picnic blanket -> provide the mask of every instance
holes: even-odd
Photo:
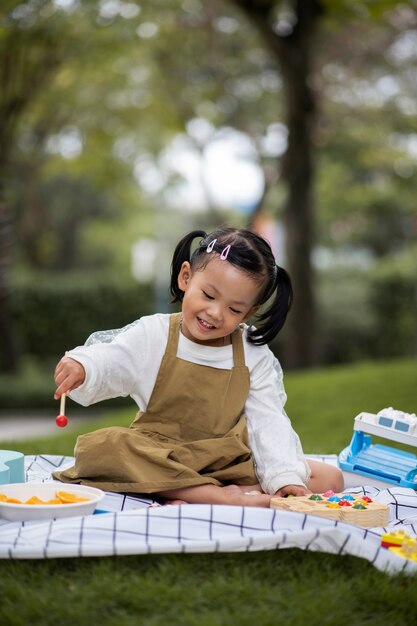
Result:
[[[380,546],[380,538],[386,528],[366,529],[311,515],[264,508],[200,504],[161,506],[149,499],[107,492],[99,507],[109,513],[42,521],[12,522],[0,519],[0,559],[41,559],[46,558],[108,556],[158,553],[254,551],[293,548],[343,555],[348,554],[369,560],[376,568],[391,573],[403,571],[410,574],[417,572],[417,563],[403,558]],[[390,507],[389,530],[403,530],[415,537],[417,526],[417,495],[415,490],[397,487],[381,489],[367,485],[346,489],[346,493],[366,495]],[[27,481],[52,481],[50,472],[72,466],[73,457],[45,455],[25,457]],[[335,455],[309,457],[333,464],[338,463]]]

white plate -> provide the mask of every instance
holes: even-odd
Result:
[[[84,502],[65,504],[53,504],[49,505],[23,504],[0,502],[0,517],[12,521],[23,521],[40,520],[75,516],[92,514],[98,503],[105,496],[104,492],[99,489],[87,486],[68,484],[55,481],[41,483],[31,482],[0,485],[0,493],[20,500],[24,502],[34,496],[46,501],[55,498],[56,491],[65,491],[90,500]]]

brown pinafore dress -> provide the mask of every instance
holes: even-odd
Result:
[[[180,314],[173,314],[171,318],[167,345],[146,412],[140,412],[130,427],[109,427],[78,437],[75,450],[76,462],[72,468],[54,473],[54,477],[62,481],[96,486],[107,491],[149,493],[205,484],[223,485],[230,484],[250,485],[258,482],[248,444],[246,420],[243,411],[249,388],[249,370],[245,365],[241,329],[236,329],[232,335],[234,367],[230,370],[208,367],[180,359],[176,356],[180,330]]]

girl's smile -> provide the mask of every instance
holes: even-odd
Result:
[[[229,336],[239,324],[248,319],[257,309],[256,302],[262,285],[244,272],[230,263],[214,256],[204,268],[192,270],[188,262],[183,263],[178,279],[178,285],[184,293],[182,308],[183,319],[182,326],[182,333],[193,342],[214,346],[222,346],[226,344]]]
[[[204,320],[197,316],[197,322],[199,323],[203,330],[204,331],[214,330],[216,328],[215,326],[204,321]]]

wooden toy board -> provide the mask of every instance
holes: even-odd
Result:
[[[303,496],[292,496],[281,498],[272,498],[270,504],[271,508],[315,515],[367,528],[374,527],[382,527],[387,525],[389,520],[389,506],[381,504],[373,500],[369,501],[364,500],[362,496],[354,496],[342,493],[336,494],[333,493],[329,495],[325,494],[315,494]],[[355,508],[354,505],[358,506],[360,503],[364,508]],[[342,504],[347,501],[349,504]]]

